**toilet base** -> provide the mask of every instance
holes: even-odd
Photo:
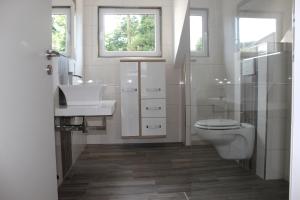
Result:
[[[254,151],[247,151],[247,149],[249,149],[248,143],[247,145],[243,140],[245,140],[241,137],[237,137],[231,144],[221,145],[214,145],[214,146],[216,149],[221,158],[228,160],[246,160],[251,159],[253,152]],[[242,143],[246,145],[246,146],[239,145]]]
[[[205,140],[213,145],[216,149],[221,158],[228,160],[244,160],[251,159],[254,150],[255,136],[255,129],[253,125],[243,123],[239,129],[227,130],[216,130],[198,129],[199,136]]]

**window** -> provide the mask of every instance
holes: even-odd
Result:
[[[70,43],[71,39],[70,26],[70,8],[62,8],[56,7],[52,9],[52,49],[57,51],[62,54],[66,55],[70,55]]]
[[[103,8],[99,7],[99,56],[114,56],[161,56],[161,43],[160,38],[161,34],[160,30],[160,17],[161,9],[151,9],[129,8]]]
[[[277,19],[275,18],[261,18],[241,17],[243,18],[239,18],[239,33],[240,47],[241,51],[253,51],[258,44],[268,42],[274,43],[276,42],[277,30]],[[266,49],[259,49],[259,51],[266,51]]]
[[[204,9],[191,9],[190,14],[190,45],[191,55],[194,56],[208,56],[208,10]]]

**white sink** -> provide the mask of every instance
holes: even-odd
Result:
[[[58,117],[65,117],[84,116],[111,116],[113,115],[116,108],[116,101],[114,100],[102,100],[99,105],[91,106],[92,105],[74,106],[61,106],[56,108],[55,111],[55,116]]]
[[[59,87],[65,95],[67,106],[94,106],[99,105],[102,99],[104,89],[104,85],[103,84],[89,83],[84,83],[86,84],[76,85],[60,85]]]
[[[91,83],[86,83],[79,85],[63,85],[59,86],[65,96],[67,105],[65,106],[59,106],[55,108],[55,116],[59,117],[62,116],[110,116],[114,113],[116,105],[116,100],[102,100],[105,85],[101,84]]]

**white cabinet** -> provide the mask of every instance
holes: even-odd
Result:
[[[139,92],[138,63],[132,62],[123,62],[120,67],[121,81],[121,107],[122,129],[122,136],[127,137],[131,136],[132,137],[140,135],[140,130],[138,122],[140,117],[139,104]]]
[[[121,98],[122,132],[122,137],[157,137],[166,136],[166,94],[165,63],[163,60],[147,61],[121,61],[120,67],[121,87]]]
[[[165,73],[165,63],[157,62],[142,62],[141,65],[141,98],[144,99],[158,99],[156,98],[164,99],[166,98]]]

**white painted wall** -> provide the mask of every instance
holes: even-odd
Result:
[[[181,69],[175,69],[173,59],[174,50],[173,27],[173,13],[174,9],[173,0],[154,0],[150,1],[130,0],[125,1],[121,0],[85,0],[84,5],[84,72],[86,80],[99,80],[108,85],[107,86],[105,92],[104,99],[113,99],[117,100],[117,106],[115,114],[111,117],[107,117],[107,130],[102,132],[88,135],[88,144],[99,144],[103,143],[107,144],[114,143],[134,143],[157,142],[178,142],[182,141],[180,117],[180,112],[179,108],[181,104],[180,97],[180,89],[181,87],[179,83],[181,75]],[[121,124],[120,101],[120,67],[119,58],[98,58],[98,6],[150,7],[162,7],[162,53],[167,62],[166,64],[167,110],[167,137],[158,139],[121,139]]]
[[[173,15],[174,19],[174,58],[175,66],[176,68],[181,67],[182,67],[185,61],[185,57],[190,55],[189,54],[189,47],[190,49],[189,40],[190,42],[189,35],[189,9],[190,5],[189,4],[189,0],[174,0],[174,11]]]
[[[173,15],[174,49],[174,66],[176,69],[180,69],[180,82],[183,84],[180,86],[178,112],[179,116],[179,121],[181,129],[180,131],[182,136],[182,141],[185,141],[186,146],[191,144],[190,135],[190,129],[187,128],[186,123],[186,118],[191,119],[186,113],[185,100],[186,102],[186,91],[185,93],[186,88],[183,83],[187,83],[187,78],[189,81],[189,77],[186,77],[186,70],[190,70],[190,36],[189,32],[190,24],[189,25],[190,20],[189,16],[190,16],[189,8],[190,8],[190,0],[175,0],[173,5],[174,9]],[[189,132],[185,132],[188,130]]]
[[[296,200],[300,199],[300,155],[300,144],[299,146],[300,136],[299,132],[300,128],[300,103],[299,105],[300,99],[300,67],[299,69],[300,63],[300,7],[300,0],[295,0],[295,11],[294,15],[296,20],[295,21],[295,27],[294,55],[293,76],[293,97],[292,99],[293,103],[292,108],[293,106],[292,119],[292,133],[291,154],[290,187],[290,200]]]
[[[83,23],[84,7],[83,9],[84,0],[76,0],[75,9],[74,28],[75,32],[74,37],[74,58],[76,61],[76,67],[75,74],[83,76],[84,74],[84,68],[83,70],[84,64],[84,52],[83,48],[84,48],[83,42],[84,38],[83,39],[84,30]]]
[[[290,29],[291,29],[291,22],[292,22],[290,13],[292,12],[291,8],[293,7],[289,6],[293,4],[293,0],[271,0],[273,1],[267,0],[253,0],[249,1],[238,9],[242,13],[253,12],[256,14],[255,15],[279,17],[279,26],[277,32],[278,32],[278,36],[277,41],[280,42],[284,34]]]

